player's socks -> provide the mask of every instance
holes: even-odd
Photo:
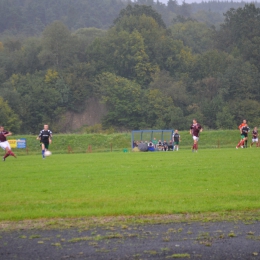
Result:
[[[237,147],[243,146],[244,142],[242,139],[238,144]]]
[[[10,149],[9,151],[9,155],[10,155],[16,158],[16,156]]]
[[[42,150],[42,157],[45,158],[45,150]]]
[[[10,155],[8,151],[4,156],[3,158],[5,159]]]

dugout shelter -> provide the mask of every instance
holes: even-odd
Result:
[[[133,149],[133,145],[134,141],[144,141],[142,142],[148,141],[148,143],[151,139],[151,142],[154,138],[154,136],[157,140],[162,140],[162,141],[166,140],[168,143],[170,139],[171,141],[174,131],[175,130],[171,129],[169,130],[133,130],[131,136],[131,146]]]

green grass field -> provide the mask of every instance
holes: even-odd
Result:
[[[9,157],[5,162],[1,162],[0,181],[0,220],[17,220],[47,218],[57,218],[95,216],[107,216],[130,215],[187,213],[239,211],[255,210],[260,208],[260,194],[259,161],[260,149],[254,148],[243,149],[202,149],[196,154],[187,149],[183,149],[178,152],[130,153],[119,152],[109,153],[73,154],[55,154],[43,160],[40,154],[29,156],[21,156],[16,159]]]
[[[53,143],[50,147],[50,150],[56,153],[63,154],[68,153],[68,147],[69,145],[74,153],[86,153],[90,145],[92,148],[92,152],[110,152],[112,147],[112,151],[121,151],[125,148],[131,151],[131,133],[101,134],[55,134],[54,132]],[[219,147],[222,148],[234,148],[240,139],[240,135],[238,130],[214,130],[210,131],[206,130],[201,133],[200,144],[200,149],[215,149]],[[17,136],[13,136],[8,139],[26,138],[27,142],[28,152],[24,149],[13,149],[19,155],[28,155],[34,155],[39,154],[40,150],[39,141],[36,140],[36,136],[28,136],[21,135]],[[192,142],[193,142],[188,130],[186,131],[180,131],[181,139],[180,145],[182,149],[190,149]],[[135,135],[134,140],[140,140],[140,136]],[[149,140],[149,135],[145,135],[143,140]],[[161,139],[160,135],[154,135],[158,140]]]

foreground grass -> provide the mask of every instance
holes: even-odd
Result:
[[[43,161],[40,156],[24,156],[17,159],[10,158],[1,164],[0,201],[0,220],[17,220],[47,218],[58,218],[96,216],[135,216],[151,214],[168,214],[239,211],[256,210],[260,208],[259,150],[253,148],[240,150],[230,149],[204,149],[196,153],[186,150],[175,152],[137,153],[109,153],[61,155],[54,155]]]

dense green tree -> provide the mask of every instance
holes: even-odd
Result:
[[[39,55],[39,58],[44,66],[52,66],[58,69],[64,68],[64,67],[73,62],[73,53],[74,55],[73,46],[73,39],[69,30],[63,23],[59,21],[55,21],[55,22],[46,27],[43,32],[42,45],[42,50]]]
[[[215,39],[217,47],[228,52],[232,52],[233,48],[238,48],[242,57],[246,60],[251,62],[260,69],[260,53],[259,48],[260,26],[260,8],[258,8],[253,4],[247,4],[242,8],[235,9],[231,9],[224,14],[225,18],[225,22],[221,25],[221,29],[218,31],[216,33]]]
[[[196,56],[195,62],[193,63],[192,76],[192,77],[194,81],[209,77],[217,77],[218,74],[223,74],[234,59],[233,57],[224,52],[219,51],[214,49],[206,52],[201,55]]]
[[[225,106],[226,107],[223,107],[221,111],[217,112],[216,117],[216,124],[218,129],[233,129],[237,127],[235,123],[234,117],[230,111],[229,107]]]
[[[91,97],[96,93],[96,86],[94,77],[96,73],[95,68],[89,63],[77,63],[63,71],[63,77],[62,81],[65,86],[69,88],[69,93],[67,107],[70,110],[77,112],[82,112],[85,108],[86,100]],[[64,91],[62,85],[59,87],[60,91]]]
[[[2,125],[8,130],[15,133],[18,133],[20,129],[21,122],[17,114],[12,110],[8,104],[7,100],[6,102],[0,95],[0,124]]]
[[[134,3],[128,2],[129,6],[120,13],[113,26],[106,31],[95,28],[84,28],[88,25],[104,28],[116,17],[122,7],[126,7],[126,2],[111,0],[75,0],[73,6],[71,0],[48,0],[44,3],[38,0],[13,0],[4,10],[11,10],[9,19],[15,12],[13,5],[19,4],[18,18],[26,15],[17,27],[8,20],[5,32],[0,38],[0,91],[5,110],[9,107],[21,122],[21,133],[34,133],[45,123],[51,123],[56,131],[60,130],[58,122],[69,111],[73,113],[83,113],[88,101],[92,97],[103,100],[107,105],[108,113],[103,120],[104,126],[123,129],[144,128],[173,128],[186,129],[195,117],[207,128],[232,128],[245,117],[249,120],[249,124],[259,126],[258,116],[260,104],[259,41],[259,11],[256,5],[247,5],[235,10],[230,10],[225,14],[226,19],[220,29],[212,29],[209,24],[216,22],[213,9],[205,6],[222,6],[217,12],[224,9],[221,3],[201,3],[204,9],[201,13],[194,4],[178,6],[176,1],[169,0],[168,5],[150,0],[139,0]],[[47,24],[41,37],[27,37],[23,35],[13,35],[18,29],[22,33],[39,35]],[[166,26],[173,18],[174,22],[167,30]],[[0,16],[0,33],[4,25]],[[212,34],[218,36],[216,40]]]
[[[154,89],[158,89],[168,97],[170,97],[173,101],[175,106],[180,107],[183,112],[185,112],[185,109],[188,105],[190,100],[188,94],[186,90],[186,87],[183,81],[178,81],[174,80],[174,78],[170,76],[170,73],[164,70],[155,74],[153,78],[153,81],[150,83],[149,88]]]
[[[258,75],[259,73],[256,67],[248,62],[244,62],[240,59],[237,59],[229,66],[223,74],[221,78],[221,85],[225,86],[226,91],[225,94],[225,100],[236,99],[244,99],[246,98],[251,99],[255,99],[260,100],[260,87],[258,79]]]
[[[107,66],[110,70],[115,72],[119,76],[127,78],[131,80],[135,80],[144,87],[152,80],[152,74],[157,70],[157,66],[152,64],[149,59],[149,57],[146,52],[144,40],[142,36],[139,32],[135,30],[131,33],[124,31],[118,32],[112,28],[108,33],[105,46],[104,46],[106,54],[106,60]]]
[[[188,21],[184,23],[175,23],[171,28],[172,34],[174,38],[174,39],[181,40],[183,41],[184,45],[190,47],[194,53],[202,53],[209,50],[213,47],[213,33],[212,29],[209,29],[205,23],[201,23],[194,21]]]
[[[115,126],[124,129],[130,128],[134,129],[138,129],[142,123],[142,119],[141,114],[142,112],[141,97],[142,94],[140,85],[134,82],[124,78],[115,75],[110,73],[102,73],[98,78],[99,86],[99,90],[103,101],[107,106],[109,110],[108,114],[104,117],[103,122],[105,127]]]
[[[249,125],[252,128],[260,125],[259,112],[260,114],[260,103],[254,100],[245,98],[247,99],[236,99],[230,100],[227,104],[228,110],[234,119],[237,127],[242,121],[242,120],[246,118]]]
[[[216,96],[212,99],[210,100],[204,99],[202,99],[201,106],[201,111],[203,115],[203,119],[204,123],[208,128],[212,129],[216,129],[217,127],[216,123],[217,115],[222,109],[224,104],[223,99],[220,97],[222,96]]]
[[[166,26],[164,22],[159,13],[153,10],[151,6],[141,5],[137,5],[131,6],[133,5],[128,5],[126,8],[121,10],[118,17],[114,20],[114,24],[116,24],[121,21],[120,20],[126,16],[131,16],[138,17],[144,15],[145,15],[148,17],[152,17],[157,23],[160,27],[165,28],[166,28]]]
[[[171,112],[175,109],[175,107],[171,98],[171,97],[167,96],[159,90],[157,89],[149,89],[144,92],[144,94],[142,102],[143,115],[142,117],[145,122],[144,126],[149,127],[147,128],[161,129],[165,129],[173,127],[173,122],[171,121],[175,118],[171,116]]]
[[[59,109],[66,106],[66,100],[64,100],[64,95],[58,90],[56,85],[59,78],[58,73],[52,73],[53,75],[50,80],[46,80],[46,77],[51,72],[47,72],[45,76],[41,73],[36,73],[32,75],[29,74],[25,75],[18,74],[11,77],[8,82],[4,85],[4,89],[5,97],[10,99],[14,96],[15,99],[18,99],[18,103],[12,101],[12,105],[15,111],[19,111],[19,116],[22,121],[21,130],[24,133],[35,133],[40,126],[41,128],[44,123],[54,123],[60,115],[65,110]]]
[[[220,26],[220,24],[222,24],[224,20],[224,17],[222,13],[214,12],[210,10],[201,10],[197,12],[192,14],[192,18],[199,22],[204,24],[208,26],[208,27],[219,28]]]
[[[23,24],[23,20],[26,18],[24,17],[23,16],[22,11],[19,5],[16,1],[10,3],[10,1],[6,0],[2,0],[0,3],[0,32],[4,31],[5,30],[12,30],[15,32],[19,31],[22,28]]]
[[[177,0],[168,0],[168,1],[167,5],[169,10],[175,13],[178,13],[179,9],[179,6]]]
[[[184,1],[183,1],[181,6],[180,7],[178,11],[178,15],[185,17],[191,17],[191,8],[190,4],[188,4]]]

